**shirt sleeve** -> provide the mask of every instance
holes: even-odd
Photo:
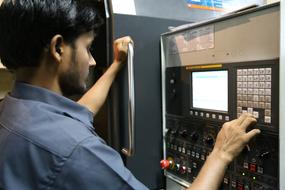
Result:
[[[99,189],[110,190],[126,190],[133,189],[144,190],[149,189],[138,181],[124,165],[122,161],[121,157],[115,150],[108,146],[98,137],[93,136],[89,137],[76,146],[70,157],[66,160],[64,165],[62,169],[59,173],[57,177],[54,185],[55,189],[68,190],[76,190],[80,189],[89,190]]]

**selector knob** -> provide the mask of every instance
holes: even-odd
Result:
[[[180,171],[180,164],[175,164],[175,169],[176,171]]]
[[[214,138],[211,136],[207,136],[205,139],[206,144],[210,146],[212,146],[214,143]]]
[[[171,136],[172,135],[176,135],[177,133],[177,129],[170,129]]]
[[[187,170],[188,169],[184,166],[181,166],[179,171],[181,174],[185,174]]]
[[[199,134],[197,132],[193,132],[191,135],[191,139],[193,142],[197,142],[199,137]]]
[[[183,129],[185,130],[181,130],[179,133],[181,137],[182,136],[184,138],[186,138],[188,136],[187,131],[188,130]]]

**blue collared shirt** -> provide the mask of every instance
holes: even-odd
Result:
[[[137,189],[142,190],[148,189],[137,180],[124,165],[119,154],[105,143],[93,130],[93,114],[86,108],[64,97],[45,89],[22,83],[16,83],[14,88],[10,94],[0,103],[0,189],[11,190],[36,190],[40,189],[57,190],[92,190],[96,189],[109,190]]]

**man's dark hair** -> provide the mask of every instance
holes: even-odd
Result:
[[[38,66],[40,57],[43,51],[49,44],[53,36],[58,34],[62,35],[65,42],[69,43],[73,43],[77,37],[86,32],[94,31],[96,34],[102,22],[102,20],[96,8],[96,3],[90,3],[93,1],[75,0],[5,0],[0,7],[0,58],[3,64],[9,69],[13,70],[22,67],[34,67]]]

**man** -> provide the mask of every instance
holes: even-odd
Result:
[[[92,126],[93,120],[93,114],[96,114],[105,100],[111,84],[115,76],[126,60],[127,44],[132,42],[129,36],[116,40],[114,44],[115,59],[113,63],[103,76],[96,83],[78,102],[74,102],[64,97],[73,93],[82,93],[85,89],[85,81],[88,74],[88,66],[96,63],[89,51],[93,39],[96,35],[101,22],[96,9],[83,0],[4,0],[0,8],[0,58],[5,66],[16,73],[16,83],[10,94],[7,95],[0,105],[0,189],[24,190],[37,189],[83,190],[94,189],[148,189],[137,180],[124,166],[119,154],[107,145],[95,132]],[[217,189],[227,166],[242,149],[250,139],[261,131],[254,129],[246,134],[246,128],[256,120],[250,115],[243,114],[239,119],[226,123],[219,134],[213,151],[190,189]]]

